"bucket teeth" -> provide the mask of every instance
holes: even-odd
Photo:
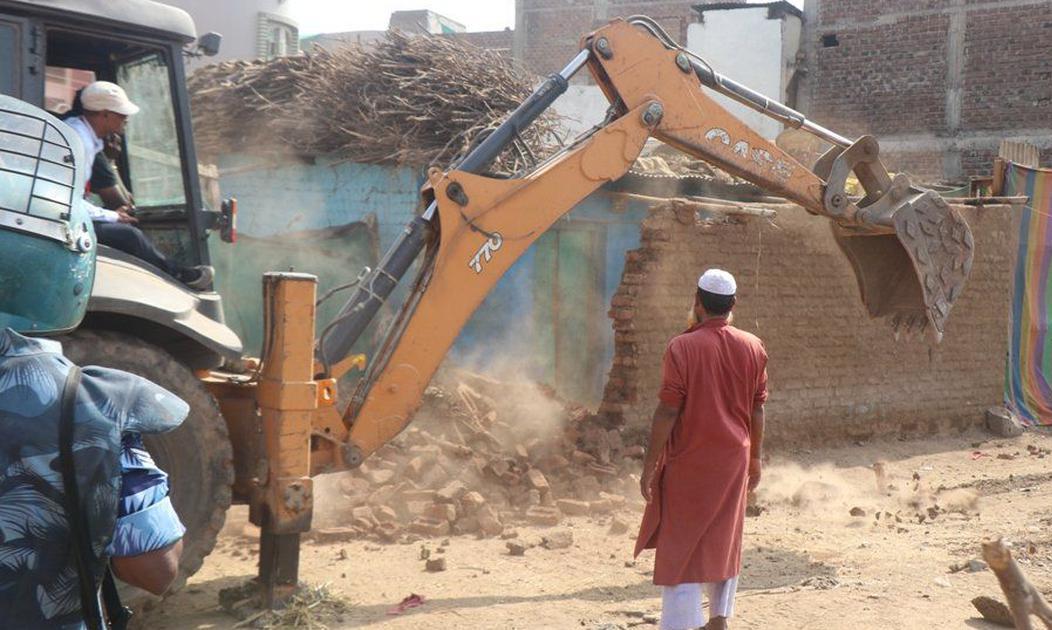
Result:
[[[890,212],[895,234],[880,231],[867,232],[865,228],[833,228],[838,243],[851,262],[859,284],[864,304],[872,317],[888,317],[897,339],[925,333],[936,341],[940,340],[953,305],[961,295],[969,273],[974,252],[973,237],[967,224],[958,212],[933,191],[915,191]]]

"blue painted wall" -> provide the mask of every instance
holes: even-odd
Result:
[[[219,160],[222,196],[239,198],[238,232],[255,237],[271,237],[284,233],[334,227],[361,220],[371,213],[377,217],[381,255],[413,216],[424,173],[407,167],[369,165],[318,158],[315,162],[271,164],[244,156],[232,155]],[[537,349],[531,346],[535,317],[533,297],[535,247],[530,249],[506,274],[462,332],[451,353],[452,360],[483,371],[511,364],[532,378],[545,378]],[[593,314],[602,340],[602,374],[594,375],[590,402],[600,401],[602,384],[613,355],[613,332],[606,311],[620,281],[626,251],[639,246],[639,225],[646,214],[646,205],[600,191],[587,198],[556,224],[555,230],[584,222],[604,233],[605,257],[597,267],[602,269],[602,310]],[[359,269],[346,271],[346,281],[353,280]],[[226,246],[218,242],[213,248]]]

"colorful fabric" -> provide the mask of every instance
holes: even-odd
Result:
[[[1052,424],[1052,387],[1048,378],[1052,373],[1052,337],[1048,334],[1049,314],[1052,303],[1052,280],[1049,271],[1052,260],[1052,170],[1031,168],[1009,163],[1006,170],[1004,195],[1026,196],[1030,199],[1021,216],[1012,308],[1012,322],[1005,390],[1005,404],[1024,422],[1030,424]]]
[[[0,627],[26,629],[78,629],[83,627],[77,575],[64,506],[63,484],[58,459],[58,434],[62,391],[71,365],[55,341],[26,338],[8,329],[0,332],[0,466]],[[91,568],[98,584],[106,564],[122,502],[123,473],[120,460],[122,435],[129,432],[154,433],[176,428],[188,414],[188,405],[169,392],[140,377],[125,372],[99,367],[86,367],[74,406],[74,431],[73,458],[95,561]],[[136,497],[134,493],[124,501],[125,509],[137,507],[156,497]],[[134,540],[114,543],[133,549]],[[149,524],[139,523],[131,532]]]
[[[767,399],[767,354],[759,338],[729,325],[727,319],[708,319],[671,340],[666,350],[660,399],[665,406],[681,409],[657,467],[651,500],[647,503],[635,549],[636,556],[645,548],[656,548],[653,580],[656,585],[669,586],[685,583],[720,582],[740,574],[742,537],[746,503],[752,412]]]

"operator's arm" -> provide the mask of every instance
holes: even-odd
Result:
[[[114,575],[129,584],[159,595],[167,589],[177,576],[179,559],[182,549],[182,537],[185,531],[171,503],[168,493],[167,475],[157,467],[144,447],[139,434],[129,433],[122,440],[122,487],[118,518],[112,542],[108,550]]]
[[[91,220],[101,222],[112,223],[120,221],[118,212],[98,207],[88,201],[86,204]]]

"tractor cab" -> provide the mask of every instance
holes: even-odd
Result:
[[[216,36],[210,33],[199,45],[191,17],[180,9],[147,0],[0,0],[0,93],[13,96],[61,117],[71,111],[77,91],[97,79],[119,84],[142,111],[129,118],[116,166],[124,185],[134,198],[140,228],[167,255],[186,266],[211,264],[207,239],[223,225],[222,212],[204,207],[193,142],[183,57],[216,47]],[[192,292],[156,267],[122,252],[100,246],[97,276],[84,326],[127,332],[163,347],[195,370],[212,367],[241,356],[241,342],[224,323],[221,299],[215,291]]]

